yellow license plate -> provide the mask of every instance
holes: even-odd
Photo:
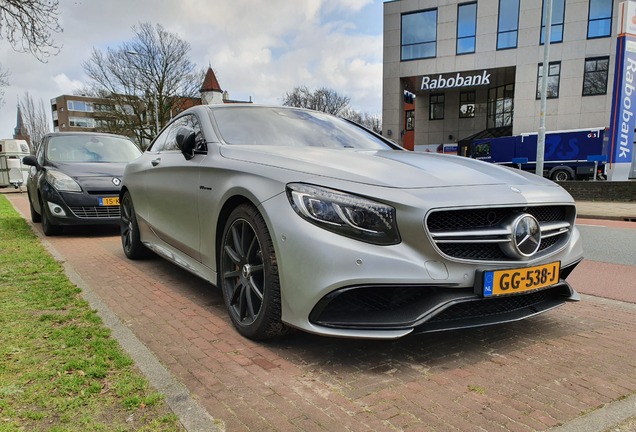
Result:
[[[119,197],[105,197],[99,199],[100,205],[101,206],[118,206],[119,204]]]
[[[560,262],[554,262],[548,264],[525,268],[500,270],[496,271],[488,271],[484,272],[483,285],[483,295],[486,297],[507,295],[544,288],[555,284],[559,281],[560,267]]]

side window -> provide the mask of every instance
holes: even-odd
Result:
[[[187,115],[177,119],[157,137],[150,150],[154,152],[179,151],[176,140],[176,136],[180,128],[185,127],[189,128],[195,131],[196,135],[196,151],[206,151],[205,142],[198,119],[193,115]]]
[[[186,126],[195,131],[195,143],[196,141],[195,151],[200,152],[206,152],[207,150],[206,141],[203,135],[199,121],[195,115],[190,115],[186,117],[184,117],[186,124]]]
[[[169,129],[165,129],[160,133],[162,134],[158,135],[147,150],[151,152],[157,152],[162,151],[166,140],[166,137],[169,131]]]
[[[38,148],[36,156],[37,160],[40,165],[44,165],[44,156],[46,144],[46,138],[43,138]]]

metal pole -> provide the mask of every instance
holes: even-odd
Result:
[[[549,69],[549,51],[551,35],[552,1],[553,0],[546,0],[545,7],[546,5],[544,44],[544,51],[542,73],[541,97],[540,120],[538,134],[537,150],[536,165],[536,169],[535,173],[540,176],[543,176],[545,141],[545,114],[547,107],[547,81]]]
[[[153,92],[153,96],[155,105],[154,115],[155,113],[155,119],[156,133],[154,134],[158,134],[160,129],[159,124],[159,117],[158,112],[159,108],[158,103],[158,99],[157,94]]]

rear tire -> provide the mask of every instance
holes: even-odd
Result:
[[[132,200],[130,194],[127,190],[122,197],[121,208],[120,228],[122,245],[125,255],[130,259],[135,260],[144,258],[149,255],[149,251],[143,244],[140,239],[140,232]]]
[[[572,177],[569,171],[564,169],[558,169],[553,172],[551,177],[553,181],[560,182],[567,181],[572,179]]]
[[[220,255],[219,282],[231,320],[241,335],[254,340],[262,340],[280,337],[287,333],[289,328],[281,322],[281,298],[277,262],[272,240],[263,218],[255,207],[243,203],[230,214],[223,232]]]

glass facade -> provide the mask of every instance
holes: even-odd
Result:
[[[405,129],[406,131],[410,131],[414,130],[415,112],[414,110],[408,110],[407,112],[406,110],[405,121]]]
[[[461,54],[474,53],[476,48],[476,34],[477,12],[477,2],[458,4],[457,29],[457,42],[456,53]]]
[[[466,91],[464,92],[460,92],[460,99],[459,118],[475,118],[475,113],[476,91]]]
[[[487,118],[487,128],[498,128],[512,125],[514,108],[514,84],[509,84],[489,89],[488,95]]]
[[[559,94],[559,90],[561,67],[561,61],[557,62],[550,62],[549,65],[547,77],[547,98],[558,98]],[[541,96],[541,90],[543,75],[543,64],[539,64],[538,68],[537,83],[537,95],[536,97],[538,100]]]
[[[565,0],[552,0],[552,9],[550,43],[557,43],[563,41],[565,11]],[[546,6],[547,0],[543,0],[543,4],[542,23],[540,41],[541,45],[545,43],[545,37],[546,15],[547,15]]]
[[[497,49],[508,49],[517,47],[518,35],[519,13],[519,8],[520,0],[499,0],[499,13],[498,26]]]
[[[594,38],[607,37],[611,36],[612,19],[613,9],[613,0],[589,0],[589,10],[587,35],[588,39]]]
[[[589,58],[585,60],[585,65],[583,81],[583,89],[582,96],[603,95],[607,94],[607,88],[609,65],[609,57],[605,57]]]
[[[429,113],[429,120],[440,120],[444,119],[445,98],[445,94],[430,94]]]
[[[401,28],[401,60],[410,60],[435,57],[437,48],[437,8],[431,10],[423,11],[402,15]]]

